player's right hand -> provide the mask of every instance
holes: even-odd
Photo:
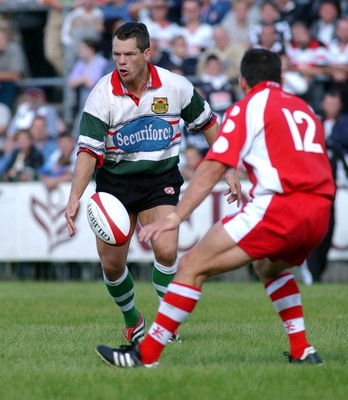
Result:
[[[237,172],[235,169],[232,168],[227,171],[225,175],[225,179],[229,187],[224,193],[225,196],[228,196],[227,201],[230,204],[236,201],[237,203],[237,207],[239,207],[242,201],[242,195],[241,186]]]
[[[78,214],[80,206],[80,202],[78,200],[70,199],[69,200],[69,201],[65,211],[66,225],[68,229],[70,237],[72,237],[76,232],[76,226],[74,222]]]

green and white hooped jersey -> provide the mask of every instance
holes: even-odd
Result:
[[[214,123],[216,118],[207,102],[195,91],[193,86],[186,78],[150,64],[151,78],[147,88],[139,100],[123,87],[116,70],[100,79],[87,99],[81,119],[79,139],[79,152],[86,151],[95,155],[97,159],[97,168],[102,166],[111,172],[119,175],[138,174],[161,174],[169,170],[178,164],[181,140],[180,119],[183,118],[189,130],[196,130],[208,127]]]

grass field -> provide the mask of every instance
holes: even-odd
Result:
[[[348,285],[332,284],[301,286],[308,335],[326,363],[322,366],[290,365],[282,353],[289,348],[282,325],[260,283],[208,282],[205,286],[202,298],[194,313],[181,327],[182,343],[169,344],[162,356],[160,366],[155,369],[120,370],[108,366],[101,361],[94,351],[95,346],[100,343],[114,345],[122,343],[122,320],[101,282],[0,282],[0,400],[83,400],[111,399],[116,400],[194,400],[247,399],[288,400],[297,399],[344,400],[348,398],[348,365],[347,361],[348,327]],[[137,282],[136,300],[150,323],[153,319],[157,306],[157,299],[150,283]]]

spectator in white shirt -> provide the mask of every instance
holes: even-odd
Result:
[[[214,45],[213,32],[213,27],[206,23],[202,23],[200,17],[200,6],[199,1],[193,0],[184,0],[182,4],[182,35],[184,36],[188,46],[188,56],[198,58],[204,49],[212,47]]]

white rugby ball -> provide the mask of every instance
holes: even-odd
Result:
[[[130,221],[128,213],[123,204],[114,196],[105,192],[97,192],[91,196],[87,204],[87,215],[89,224],[92,230],[99,239],[108,244],[115,246],[122,246],[128,241],[130,234]]]

